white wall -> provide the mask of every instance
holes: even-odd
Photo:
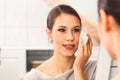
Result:
[[[98,18],[97,7],[97,1],[99,0],[66,0],[69,1],[73,4],[75,4],[73,5],[77,7],[75,8],[78,8],[80,12],[81,12],[86,15],[90,18],[97,23],[98,21],[97,16]]]
[[[35,47],[36,48],[44,47],[48,46],[48,42],[44,29],[45,31],[46,23],[46,17],[48,12],[48,8],[45,3],[44,4],[42,0],[4,0],[6,1],[2,1],[2,9],[0,9],[1,13],[0,17],[3,17],[0,19],[1,23],[1,37],[0,37],[2,41],[0,41],[3,47],[6,48],[31,48],[29,47],[33,48]]]
[[[48,44],[48,40],[44,32],[46,22],[46,18],[48,10],[48,7],[45,6],[47,5],[43,3],[42,0],[0,0],[0,48],[2,49],[0,55],[0,80],[21,80],[21,79],[26,72],[26,49],[44,49],[49,47]]]

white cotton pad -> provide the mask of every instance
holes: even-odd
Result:
[[[86,45],[88,40],[87,31],[87,30],[88,29],[84,28],[81,30],[80,39],[81,37],[84,43],[84,45]]]

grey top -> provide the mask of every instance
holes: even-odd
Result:
[[[74,71],[75,70],[71,69],[61,74],[54,77],[51,77],[42,72],[41,72],[36,69],[31,69],[31,71],[26,74],[23,80],[75,80],[74,77]],[[88,61],[85,66],[85,74],[87,78],[87,80],[94,80],[95,76],[96,66],[97,68],[97,62],[95,61]]]

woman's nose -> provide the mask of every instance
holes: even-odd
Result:
[[[74,39],[72,32],[68,32],[66,38],[67,41],[73,41]]]

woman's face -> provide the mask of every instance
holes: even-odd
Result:
[[[106,14],[102,9],[100,12],[101,17],[100,15],[99,24],[98,30],[100,38],[100,39],[102,43],[108,52],[112,59],[115,59],[116,57],[114,53],[114,48],[113,50],[114,46],[114,44],[113,46],[114,42],[113,37],[114,39],[113,34],[113,30],[111,29],[110,28],[111,25],[112,27],[115,25],[112,26],[111,22],[112,23],[108,15],[106,15]]]
[[[62,14],[58,16],[55,20],[53,27],[53,28],[49,34],[51,35],[49,36],[53,42],[54,49],[54,53],[60,54],[66,56],[74,56],[74,54],[78,48],[79,38],[80,33],[81,29],[80,22],[78,18],[76,16],[68,14],[62,13]]]
[[[115,56],[112,48],[113,48],[112,38],[109,36],[113,36],[108,34],[110,33],[105,32],[102,27],[105,27],[101,21],[99,24],[99,32],[98,30],[100,38],[100,39],[103,45],[108,52],[108,54],[112,57],[110,58],[115,59]]]

